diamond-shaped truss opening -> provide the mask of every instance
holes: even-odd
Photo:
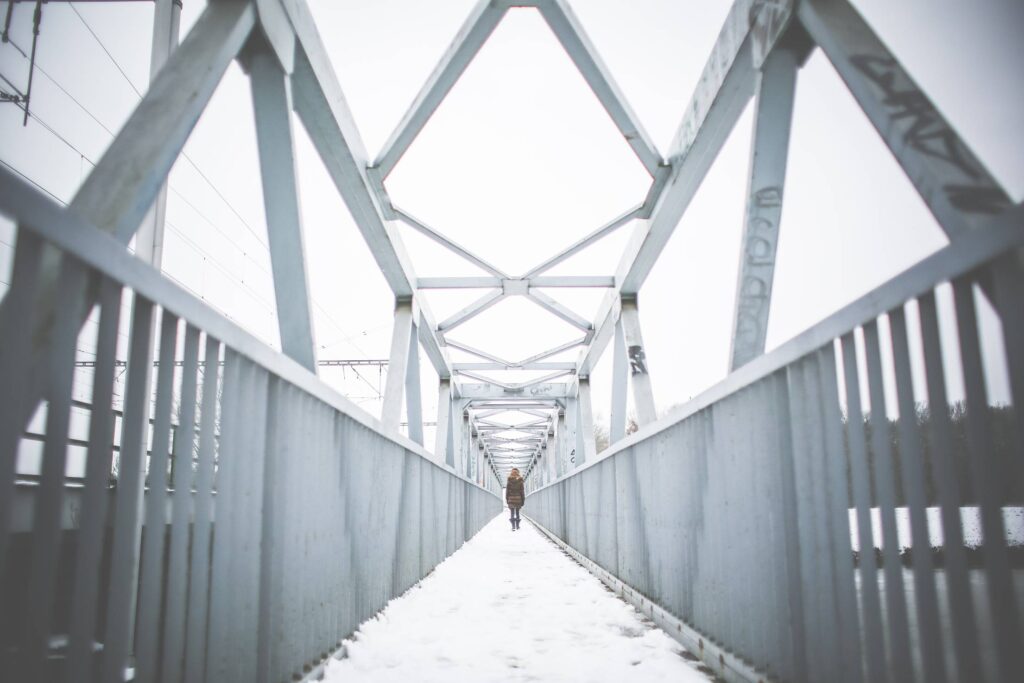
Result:
[[[584,332],[556,317],[523,297],[505,298],[467,322],[454,329],[445,336],[473,347],[485,350],[507,360],[516,361],[545,351],[582,336]]]
[[[510,10],[388,178],[387,185],[393,202],[445,235],[512,274],[526,271],[560,245],[582,236],[642,201],[652,181],[538,12],[533,9]],[[587,197],[583,202],[568,197]]]

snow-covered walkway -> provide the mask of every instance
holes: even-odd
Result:
[[[524,519],[520,531],[511,532],[506,510],[419,584],[389,604],[381,614],[365,623],[346,644],[347,658],[329,662],[324,681],[343,683],[360,681],[408,683],[419,682],[472,683],[526,681],[586,682],[663,681],[705,683],[709,680],[681,655],[684,648],[604,587],[602,583],[555,546]]]

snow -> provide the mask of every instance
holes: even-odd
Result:
[[[479,533],[406,594],[390,602],[383,612],[364,623],[345,645],[346,658],[329,662],[323,680],[336,683],[433,681],[477,683],[527,681],[589,682],[664,681],[706,683],[709,679],[684,658],[682,646],[606,588],[604,584],[562,552],[524,519],[520,531],[513,532],[504,513],[484,527]]]
[[[960,507],[960,513],[965,547],[977,547],[982,545],[983,539],[980,508],[974,506]],[[1024,545],[1024,507],[1014,506],[1002,507],[1006,541],[1008,545]],[[940,547],[944,545],[944,540],[940,507],[930,507],[925,509],[929,535],[929,546]],[[894,510],[896,519],[897,533],[900,548],[912,547],[912,537],[909,510],[903,506]],[[874,546],[880,548],[884,547],[880,508],[870,508]],[[852,548],[859,551],[859,542],[856,510],[850,508],[849,515]]]

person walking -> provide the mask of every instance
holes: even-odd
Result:
[[[525,496],[524,481],[517,468],[513,468],[508,476],[506,484],[506,502],[511,512],[510,520],[512,524],[512,531],[518,530],[520,522],[520,509],[523,505],[525,501]]]

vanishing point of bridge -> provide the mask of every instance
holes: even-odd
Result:
[[[18,225],[11,283],[0,304],[0,662],[6,680],[285,681],[315,678],[357,626],[416,583],[501,511],[501,489],[512,466],[526,474],[529,520],[727,681],[1022,681],[1021,553],[1008,539],[1007,516],[1024,485],[1024,215],[847,0],[735,0],[669,150],[658,150],[625,101],[566,0],[481,0],[378,156],[368,157],[310,12],[302,0],[213,0],[178,48],[178,2],[155,0],[152,82],[138,106],[66,208],[0,168],[0,212]],[[648,174],[650,189],[637,205],[525,273],[506,273],[393,204],[385,180],[507,11],[536,7]],[[948,245],[769,353],[764,353],[797,72],[817,48],[826,55],[948,238]],[[162,275],[160,261],[168,174],[228,66],[237,58],[251,80],[282,353],[278,353]],[[752,98],[756,109],[728,377],[663,418],[656,416],[642,333],[640,289],[738,119]],[[318,379],[295,172],[291,112],[295,111],[394,294],[394,330],[379,422]],[[507,297],[523,297],[579,330],[577,339],[531,357],[509,358],[459,342],[458,326]],[[479,267],[479,277],[416,277],[397,229],[401,222]],[[550,275],[551,268],[620,228],[633,230],[616,272],[583,277]],[[1011,404],[991,407],[986,388],[990,371],[979,331],[979,306],[995,310]],[[605,352],[615,357],[609,448],[597,453],[589,375]],[[425,449],[418,363],[421,348],[439,376],[435,443]],[[96,323],[89,403],[71,401],[79,333],[90,316]],[[429,289],[479,289],[480,298],[448,319],[437,320],[420,293]],[[543,292],[550,288],[598,288],[606,293],[596,319],[586,319]],[[111,407],[116,365],[126,366],[123,412]],[[950,412],[946,386],[963,383],[963,405]],[[27,474],[20,464],[26,448],[38,454],[39,471]],[[523,382],[496,381],[486,372],[523,370]],[[964,542],[967,516],[981,527],[977,544]],[[80,476],[65,476],[71,456],[85,463]],[[124,324],[131,335],[125,352],[116,341]],[[626,434],[627,412],[636,416],[637,431]],[[86,412],[86,425],[71,419],[72,407]],[[453,363],[450,348],[475,359]],[[35,415],[41,431],[25,433]]]

